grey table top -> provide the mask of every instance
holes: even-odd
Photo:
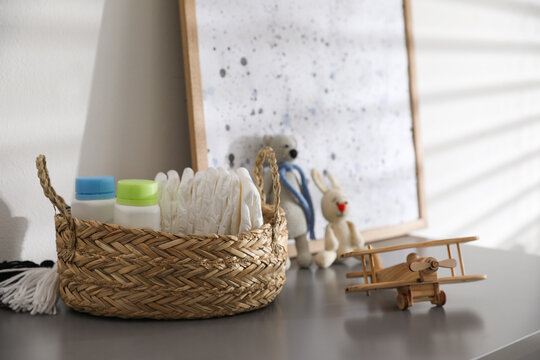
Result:
[[[396,291],[392,290],[373,292],[371,297],[358,293],[345,294],[344,287],[359,281],[345,278],[345,273],[360,268],[355,258],[327,269],[300,270],[294,267],[288,271],[284,289],[273,304],[264,309],[232,317],[204,320],[177,321],[129,320],[101,318],[74,312],[60,302],[57,316],[32,316],[0,309],[0,359],[177,359],[181,358],[200,359],[252,358],[257,359],[352,359],[365,358],[376,359],[413,358],[462,359],[478,357],[540,330],[540,257],[463,245],[467,274],[486,273],[489,277],[485,281],[444,286],[448,301],[444,308],[437,308],[428,303],[418,303],[406,311],[399,311],[395,304]],[[384,265],[402,262],[407,252],[383,255]],[[438,255],[434,249],[424,249],[418,253],[445,257],[443,251]]]

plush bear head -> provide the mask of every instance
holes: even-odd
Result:
[[[280,134],[275,136],[265,135],[263,139],[264,145],[272,147],[275,153],[276,157],[278,163],[285,162],[290,162],[294,160],[297,156],[298,152],[296,148],[297,144],[296,140],[290,136]]]

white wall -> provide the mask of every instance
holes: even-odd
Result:
[[[41,153],[46,154],[53,185],[69,203],[73,197],[75,176],[110,173],[118,178],[153,178],[157,171],[185,167],[189,161],[189,138],[187,129],[183,69],[177,4],[175,0],[165,1],[125,0],[103,1],[39,0],[35,1],[3,0],[0,4],[0,259],[36,259],[55,258],[53,208],[43,195],[36,176],[35,157]]]
[[[486,0],[413,0],[413,9],[423,142],[424,146],[429,229],[421,234],[438,237],[456,236],[476,234],[481,236],[479,244],[490,247],[515,248],[540,255],[540,1]]]
[[[46,153],[54,187],[70,201],[73,194],[73,179],[78,175],[108,173],[120,177],[152,177],[159,170],[189,166],[189,147],[177,1],[113,0],[62,1],[44,0],[29,1],[3,0],[0,4],[0,260],[21,258],[35,260],[55,257],[52,208],[41,192],[34,165],[35,155]],[[414,31],[416,39],[418,82],[425,160],[426,186],[430,227],[420,234],[438,237],[480,234],[484,246],[515,248],[540,254],[540,119],[540,1],[482,0],[413,0]]]

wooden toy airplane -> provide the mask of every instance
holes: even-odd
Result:
[[[438,306],[443,306],[446,302],[446,294],[438,289],[440,285],[483,280],[488,276],[483,274],[477,275],[465,275],[464,265],[460,245],[462,243],[473,241],[479,239],[476,237],[459,238],[431,241],[393,246],[384,248],[372,249],[370,245],[366,250],[354,251],[342,254],[340,258],[357,257],[361,258],[363,271],[347,273],[347,278],[364,277],[364,284],[350,286],[346,288],[346,292],[365,291],[369,297],[371,290],[395,288],[398,293],[396,301],[399,308],[404,310],[413,305],[414,302],[429,301]],[[407,257],[405,262],[389,267],[383,268],[378,254],[412,248],[425,248],[434,246],[446,246],[448,254],[448,259],[438,260],[432,257],[420,257],[415,253],[410,253]],[[456,259],[452,258],[450,245],[456,244],[461,274],[461,276],[456,276],[454,269],[457,264]],[[451,269],[451,277],[438,277],[437,272],[440,267]],[[369,268],[365,265],[369,257]]]

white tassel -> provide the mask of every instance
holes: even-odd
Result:
[[[0,303],[7,306],[17,312],[30,312],[31,315],[42,314],[56,314],[56,304],[58,296],[58,290],[59,280],[57,270],[56,264],[51,268],[42,267],[32,268],[10,269],[0,270],[0,272],[10,272],[23,271],[5,280],[0,283]]]

